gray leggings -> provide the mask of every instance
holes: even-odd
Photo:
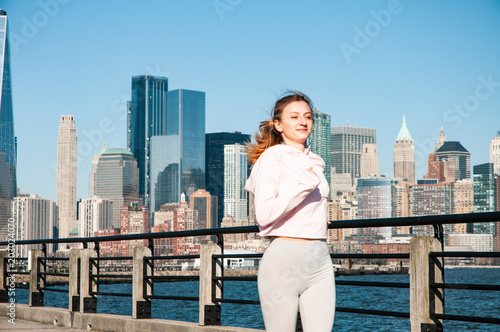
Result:
[[[333,266],[325,241],[320,240],[308,241],[292,241],[277,238],[273,240],[266,250],[259,267],[258,280],[258,287],[265,327],[267,332],[294,332],[296,328],[297,313],[299,306],[303,330],[307,332],[330,332],[333,326],[335,309],[335,287]]]

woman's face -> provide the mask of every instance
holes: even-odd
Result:
[[[308,103],[301,101],[294,101],[284,107],[280,120],[275,120],[274,125],[277,131],[281,133],[284,143],[284,144],[292,146],[302,151],[305,149],[307,139],[311,134],[313,122],[313,115]]]

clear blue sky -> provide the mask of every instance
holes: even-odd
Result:
[[[500,127],[500,1],[490,0],[402,0],[398,1],[358,0],[306,1],[232,0],[162,1],[90,0],[0,0],[0,7],[8,12],[10,33],[15,131],[18,141],[18,185],[22,191],[56,200],[56,175],[57,135],[60,115],[75,114],[79,145],[78,198],[88,197],[88,179],[94,154],[100,152],[103,138],[108,147],[126,147],[126,104],[131,92],[131,76],[148,74],[169,77],[169,89],[183,88],[206,91],[206,132],[235,131],[251,134],[268,114],[275,99],[285,89],[297,89],[309,94],[318,109],[332,115],[332,126],[346,125],[376,128],[381,174],[393,175],[393,146],[405,113],[408,127],[416,145],[416,174],[419,179],[427,170],[427,154],[432,151],[441,125],[449,140],[460,141],[472,154],[472,165],[489,162],[489,143]]]

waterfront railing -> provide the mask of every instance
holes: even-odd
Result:
[[[9,289],[12,276],[29,276],[29,306],[43,306],[44,292],[68,293],[70,312],[97,313],[97,297],[102,296],[115,296],[132,298],[132,318],[146,319],[151,317],[151,300],[178,300],[199,302],[199,325],[221,325],[221,303],[260,305],[260,301],[226,298],[223,291],[225,281],[257,281],[257,276],[225,276],[224,260],[233,258],[260,259],[263,254],[224,254],[224,235],[230,234],[259,232],[257,226],[237,227],[170,232],[79,238],[22,240],[0,242],[0,247],[5,246],[6,250],[0,250],[0,302],[9,302]],[[479,257],[500,258],[500,252],[444,252],[444,239],[443,224],[495,222],[500,220],[500,212],[480,213],[418,217],[341,221],[330,224],[330,229],[343,228],[389,227],[433,225],[434,237],[413,237],[410,244],[410,253],[382,254],[355,254],[331,253],[332,260],[379,259],[410,260],[410,283],[367,282],[351,280],[336,280],[337,286],[364,287],[385,287],[410,289],[410,312],[405,312],[344,307],[331,308],[339,312],[396,317],[410,319],[412,331],[438,331],[443,329],[443,320],[451,320],[493,324],[500,324],[500,318],[450,315],[445,313],[445,289],[499,291],[500,285],[451,284],[444,281],[444,259],[454,257]],[[155,239],[184,238],[194,236],[215,237],[215,243],[201,244],[200,255],[155,255]],[[199,297],[160,295],[154,293],[155,283],[173,280],[200,281]],[[175,260],[200,260],[199,275],[165,275],[155,274],[159,262]],[[121,257],[100,257],[100,244],[104,242],[144,240],[149,244],[133,248],[133,256]],[[132,294],[99,291],[99,284],[113,279],[132,283]],[[47,257],[47,247],[51,244],[77,244],[83,249],[71,249],[69,257]],[[31,250],[30,257],[15,257],[15,246],[41,245],[41,249]],[[121,262],[128,261],[132,264],[125,264],[132,273],[110,273],[109,262]],[[68,291],[48,286],[48,276],[68,280]]]

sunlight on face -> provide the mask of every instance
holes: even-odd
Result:
[[[307,103],[303,101],[296,101],[287,105],[283,110],[280,120],[275,120],[274,123],[276,129],[281,133],[284,143],[284,144],[292,146],[302,151],[305,149],[307,140],[312,131],[313,119],[312,111]]]

